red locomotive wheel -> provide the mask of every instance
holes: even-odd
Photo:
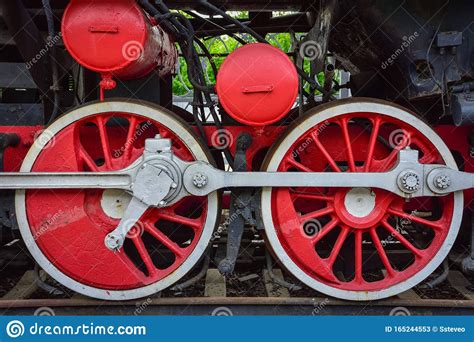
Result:
[[[63,284],[82,294],[103,299],[130,299],[150,295],[176,282],[198,262],[209,242],[218,217],[219,207],[216,193],[205,198],[186,198],[169,207],[161,209],[152,208],[145,213],[128,235],[123,249],[115,253],[107,249],[104,243],[105,236],[116,228],[131,198],[128,193],[118,190],[38,190],[18,191],[16,201],[17,211],[22,235],[34,258],[50,275]],[[185,161],[202,160],[210,161],[207,153],[184,123],[165,110],[140,103],[122,102],[109,102],[89,105],[76,109],[56,122],[40,136],[25,160],[22,171],[51,172],[106,171],[123,169],[131,165],[143,152],[145,140],[159,134],[163,137],[171,139],[175,155]]]
[[[434,271],[446,257],[453,244],[459,229],[463,206],[463,198],[461,192],[442,197],[415,198],[409,201],[383,190],[375,188],[291,188],[265,189],[262,196],[262,210],[267,238],[276,255],[289,271],[307,285],[323,293],[344,299],[359,300],[379,299],[400,293],[416,285]],[[340,102],[318,108],[298,121],[270,152],[265,163],[267,171],[312,172],[327,172],[327,177],[336,172],[382,172],[390,170],[396,163],[398,150],[406,148],[419,150],[421,163],[434,163],[456,168],[453,157],[444,143],[426,124],[404,109],[382,102],[360,99]]]

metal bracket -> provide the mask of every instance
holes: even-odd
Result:
[[[252,189],[244,188],[236,188],[231,190],[231,199],[229,215],[230,220],[228,228],[227,243],[226,257],[219,263],[218,268],[222,275],[227,276],[233,273],[240,248],[242,236],[243,235],[245,223],[251,220],[252,215],[249,203],[252,197]],[[251,135],[244,133],[238,137],[235,157],[234,162],[234,171],[245,172],[247,171],[247,166],[246,153],[252,142]]]

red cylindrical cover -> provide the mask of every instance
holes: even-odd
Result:
[[[241,123],[252,126],[263,126],[272,124],[280,120],[288,114],[295,102],[298,92],[298,76],[294,64],[284,52],[270,45],[259,43],[245,45],[228,56],[222,65],[217,78],[217,92],[221,104],[228,114]]]
[[[66,9],[62,22],[62,31],[64,43],[70,53],[80,64],[89,69],[101,73],[109,73],[119,78],[138,78],[146,75],[159,65],[161,75],[173,72],[177,57],[177,52],[173,43],[167,34],[158,27],[152,26],[150,20],[134,0],[72,0]]]

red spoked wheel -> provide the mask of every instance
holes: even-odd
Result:
[[[31,253],[40,266],[59,282],[84,295],[103,299],[122,300],[143,297],[159,291],[176,282],[198,262],[207,247],[219,216],[219,202],[216,193],[204,198],[186,198],[164,209],[151,208],[145,213],[129,233],[122,249],[115,253],[107,249],[104,243],[105,236],[116,228],[131,198],[128,193],[118,190],[65,190],[18,191],[16,197],[17,215],[22,235]],[[164,109],[141,103],[115,101],[84,106],[76,109],[59,120],[42,133],[25,159],[22,172],[80,172],[87,171],[101,172],[126,168],[143,154],[145,140],[159,134],[165,138],[171,139],[175,155],[185,161],[202,160],[211,162],[205,147],[201,145],[186,124]]]
[[[461,192],[442,197],[423,197],[407,201],[397,195],[375,188],[290,188],[264,189],[262,196],[262,211],[267,239],[279,260],[297,278],[314,289],[335,297],[354,300],[367,300],[383,298],[398,294],[416,285],[434,271],[446,257],[454,242],[460,226],[463,207],[463,197]],[[449,150],[440,138],[423,122],[402,108],[383,102],[360,99],[348,101],[340,101],[317,109],[306,115],[293,126],[271,150],[264,165],[265,171],[312,172],[327,172],[328,178],[336,172],[382,172],[390,170],[396,164],[398,151],[405,148],[419,150],[421,163],[443,164],[456,169],[456,164]]]

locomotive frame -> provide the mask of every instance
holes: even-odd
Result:
[[[469,251],[457,265],[466,274],[472,273],[474,257],[470,205],[472,201],[472,131],[470,127],[474,116],[471,98],[473,75],[473,34],[469,9],[473,5],[463,1],[449,6],[435,2],[426,3],[425,12],[415,3],[408,4],[412,17],[400,15],[408,10],[395,0],[369,6],[360,1],[277,1],[248,3],[236,1],[170,1],[166,2],[136,1],[145,14],[178,42],[190,69],[190,80],[195,88],[192,114],[180,111],[173,104],[170,77],[154,72],[134,80],[122,80],[111,73],[77,72],[78,65],[59,41],[54,42],[67,1],[46,1],[44,9],[39,1],[16,0],[2,4],[2,16],[4,20],[1,72],[3,117],[0,135],[2,175],[0,190],[59,188],[76,177],[79,184],[63,186],[70,189],[122,188],[133,195],[116,229],[107,231],[104,242],[108,250],[117,253],[127,239],[132,239],[146,266],[136,267],[148,277],[155,273],[153,260],[146,260],[145,245],[130,233],[145,212],[177,204],[186,194],[202,198],[209,195],[208,216],[202,217],[204,229],[183,267],[171,270],[172,277],[152,287],[145,279],[136,291],[123,290],[120,284],[84,285],[80,275],[62,275],[70,265],[55,266],[46,252],[37,246],[35,231],[30,231],[25,192],[2,191],[3,243],[18,235],[17,219],[25,243],[40,266],[61,283],[85,295],[105,299],[134,299],[166,288],[188,273],[205,253],[218,218],[220,189],[231,190],[224,198],[230,219],[224,255],[216,259],[220,273],[229,276],[233,274],[244,234],[254,230],[269,239],[272,253],[290,273],[305,284],[330,296],[355,300],[373,300],[397,294],[412,287],[434,272],[447,256],[462,225],[458,246]],[[309,41],[320,53],[311,60],[309,73],[297,65],[299,82],[308,82],[310,94],[299,86],[300,108],[264,127],[251,120],[243,122],[220,107],[218,111],[209,94],[215,91],[203,78],[196,61],[199,55],[193,45],[193,38],[245,32],[262,43],[267,32],[307,32],[292,56],[296,61]],[[57,174],[68,170],[59,165],[52,171],[44,164],[38,167],[36,158],[51,159],[46,150],[54,139],[62,140],[69,126],[100,112],[101,103],[77,107],[78,103],[104,99],[109,113],[132,113],[123,127],[133,127],[133,116],[154,118],[144,110],[133,112],[142,102],[115,100],[116,96],[148,101],[168,109],[159,109],[154,124],[159,126],[156,137],[151,136],[142,144],[146,154],[119,172],[118,161],[108,160],[106,150],[102,162],[88,161],[86,173]],[[342,238],[335,237],[329,250],[355,248],[355,263],[342,278],[317,271],[341,262],[327,255],[333,264],[310,264],[298,251],[304,244],[295,244],[282,227],[292,218],[274,212],[278,205],[270,188],[282,184],[285,188],[306,187],[369,189],[368,194],[350,190],[341,195],[324,189],[324,196],[339,199],[333,210],[308,208],[293,201],[297,215],[309,219],[301,224],[307,237],[320,241],[306,231],[307,222],[316,222],[317,234],[335,227],[326,217],[336,214]],[[385,198],[385,194],[370,188],[383,189],[401,198],[434,197],[445,198],[433,205],[436,210],[434,221],[447,227],[438,242],[435,223],[399,209],[395,229],[391,217],[380,221],[390,233],[384,242],[390,244],[393,239],[413,253],[415,258],[407,263],[415,265],[427,248],[426,259],[411,276],[380,288],[363,279],[363,267],[367,245],[373,246],[384,269],[380,282],[404,271],[387,257],[369,218],[381,204],[370,197]],[[399,218],[433,228],[434,236],[425,248],[414,247],[397,227]],[[320,151],[318,157],[328,161],[323,167],[297,153],[290,166],[281,164],[291,149],[307,145],[300,140],[308,132]],[[397,125],[402,135],[387,157],[410,166],[388,170],[378,164],[390,139],[396,130],[378,132],[381,126]],[[368,159],[353,151],[347,141],[368,122],[371,129],[366,139]],[[346,142],[347,160],[335,160],[326,144],[340,145]],[[365,96],[348,102],[335,101],[334,93],[344,87],[350,89],[355,97]],[[351,82],[340,86],[334,78],[334,67],[351,72]],[[235,9],[249,10],[249,22],[229,17],[225,11]],[[101,127],[101,119],[94,119],[83,126],[96,125],[104,146],[104,131],[115,125],[108,122]],[[173,211],[174,222],[193,226],[196,222]],[[413,144],[420,150],[421,165],[407,150]],[[109,184],[118,175],[129,177],[127,185]],[[364,215],[350,202],[355,200],[371,208]],[[210,110],[214,120],[210,123],[203,120],[204,107]],[[291,178],[295,168],[308,173],[299,180]],[[313,78],[319,71],[325,74],[326,81],[323,86]],[[166,239],[165,246],[177,257],[181,253]],[[250,93],[272,92],[258,84]],[[169,9],[188,11],[190,18],[174,14]],[[290,14],[273,17],[272,10],[288,10]],[[176,144],[185,150],[181,156],[172,155]],[[352,247],[344,246],[347,235],[353,236]],[[224,174],[225,163],[233,168],[234,174]],[[264,187],[262,199],[252,187]],[[324,197],[304,192],[301,198]],[[228,138],[231,134],[232,140],[223,149],[220,144]],[[330,169],[356,173],[329,174]],[[37,133],[62,116],[49,130]],[[152,170],[148,169],[146,152],[150,154]],[[277,191],[282,201],[290,195]],[[328,51],[335,65],[326,61]],[[333,133],[320,134],[327,126]],[[463,189],[467,205],[461,205]],[[432,241],[436,241],[435,250],[429,252]],[[337,133],[344,138],[341,143],[336,140]],[[261,164],[263,174],[254,173]],[[262,155],[267,149],[269,153],[264,162]],[[332,285],[339,281],[353,284]],[[293,286],[280,278],[282,285]],[[20,171],[41,173],[16,174]],[[318,90],[322,97],[313,97]],[[378,100],[392,101],[392,105]]]

